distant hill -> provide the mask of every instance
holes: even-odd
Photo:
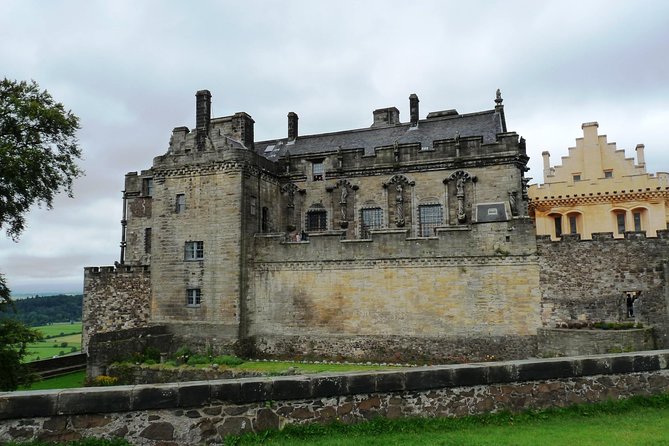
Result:
[[[52,296],[38,296],[15,300],[14,301],[16,312],[9,311],[5,313],[0,313],[0,319],[7,318],[18,320],[30,326],[34,326],[45,325],[58,322],[81,321],[82,315],[82,309],[83,295],[54,295]]]

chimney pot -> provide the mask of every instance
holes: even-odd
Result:
[[[299,118],[297,114],[293,112],[288,112],[288,141],[294,141],[298,136],[298,120]]]
[[[409,96],[410,106],[410,118],[411,126],[414,127],[418,125],[419,115],[419,100],[417,94],[412,94]]]

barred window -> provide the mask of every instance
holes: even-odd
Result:
[[[367,209],[362,209],[361,214],[361,237],[366,239],[371,237],[370,230],[374,229],[378,229],[382,227],[383,222],[382,217],[383,213],[381,208],[371,208]]]
[[[435,236],[435,228],[442,225],[443,219],[443,214],[441,205],[437,204],[432,204],[428,205],[419,205],[419,232],[421,237],[426,237]]]
[[[204,258],[204,254],[203,241],[190,241],[185,243],[185,260],[201,260]]]
[[[327,230],[327,214],[325,210],[316,210],[307,212],[306,221],[306,227],[307,231],[323,231]]]
[[[188,307],[199,307],[201,304],[201,297],[202,297],[200,288],[191,288],[187,289],[187,302],[186,302]]]

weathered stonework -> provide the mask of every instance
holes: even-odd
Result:
[[[397,371],[315,375],[198,382],[42,391],[0,393],[0,441],[41,439],[59,441],[89,437],[124,437],[137,446],[222,444],[226,435],[280,428],[287,424],[326,423],[336,420],[353,423],[377,417],[395,418],[412,416],[431,417],[453,417],[506,410],[519,411],[619,399],[637,395],[664,394],[669,385],[668,350],[628,354],[432,367],[419,367]]]

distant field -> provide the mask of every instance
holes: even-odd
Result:
[[[64,375],[45,379],[34,383],[30,386],[20,389],[23,390],[43,390],[54,389],[77,388],[83,387],[86,377],[86,372],[83,370]]]
[[[28,349],[30,353],[26,358],[27,362],[59,356],[76,353],[81,351],[81,340],[82,326],[81,322],[76,322],[72,323],[60,323],[36,327],[33,327],[42,333],[45,338],[38,342],[29,344]],[[74,347],[76,350],[72,351]]]

